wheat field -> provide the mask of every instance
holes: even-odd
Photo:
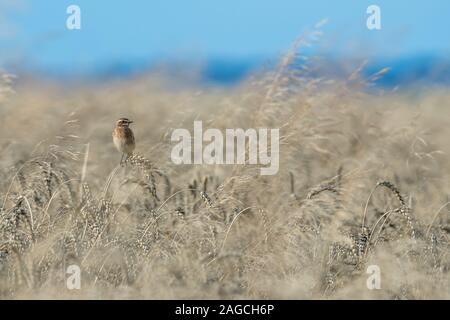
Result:
[[[9,299],[359,299],[450,299],[450,234],[450,175],[450,96],[448,88],[424,85],[390,90],[377,87],[376,80],[387,70],[382,70],[369,79],[362,77],[358,68],[344,77],[328,78],[311,71],[309,64],[298,66],[297,44],[274,69],[258,72],[236,86],[229,87],[175,86],[160,73],[149,73],[132,78],[92,83],[59,84],[34,78],[15,78],[3,72],[0,84],[1,157],[0,188],[0,299]],[[193,120],[200,120],[210,128],[280,128],[280,163],[278,175],[260,176],[258,165],[174,165],[170,159],[170,134],[174,128],[192,129]],[[137,143],[136,152],[125,167],[119,167],[120,156],[112,144],[111,133],[116,119],[123,116],[132,118]],[[67,268],[75,264],[81,269],[81,290],[69,290],[66,286]],[[377,265],[381,273],[381,290],[369,290],[367,267]]]

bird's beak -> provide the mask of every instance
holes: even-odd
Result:
[[[134,122],[131,120],[128,121],[129,125],[130,124]]]

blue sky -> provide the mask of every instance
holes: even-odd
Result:
[[[356,54],[379,57],[391,57],[433,53],[447,56],[450,51],[449,31],[450,27],[450,1],[446,0],[343,0],[339,1],[325,0],[172,0],[130,0],[126,1],[94,0],[0,0],[0,63],[37,67],[45,70],[74,69],[87,69],[118,62],[149,61],[159,59],[195,58],[199,60],[220,57],[241,59],[276,56],[286,50],[296,37],[322,19],[327,17],[328,23],[323,29],[325,36],[322,50],[332,54]],[[69,31],[66,27],[66,7],[76,3],[81,9],[82,30]],[[382,29],[378,31],[369,31],[366,27],[366,8],[371,4],[380,5]]]

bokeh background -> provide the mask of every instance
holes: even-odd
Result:
[[[450,45],[448,41],[450,2],[443,0],[434,0],[426,2],[419,0],[380,1],[350,0],[336,2],[323,0],[309,1],[283,0],[279,1],[235,0],[217,3],[205,0],[183,1],[97,1],[81,0],[77,1],[1,0],[0,5],[0,64],[12,72],[18,73],[37,72],[42,75],[62,78],[79,77],[100,78],[131,75],[145,72],[163,65],[178,77],[195,70],[201,81],[229,84],[241,80],[253,70],[273,64],[298,36],[310,29],[320,20],[329,19],[323,30],[326,40],[309,52],[305,50],[305,54],[319,54],[330,63],[329,69],[345,58],[355,64],[354,59],[368,59],[367,74],[386,64],[392,69],[379,83],[395,85],[418,80],[424,80],[436,82],[449,81],[449,57]],[[66,7],[76,3],[81,9],[82,30],[77,31],[66,30]],[[367,7],[376,3],[381,9],[382,30],[371,30],[366,29]]]

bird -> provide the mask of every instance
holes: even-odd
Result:
[[[135,140],[133,132],[130,127],[130,124],[134,122],[126,118],[122,117],[116,121],[116,125],[112,133],[113,142],[118,151],[122,153],[122,156],[120,161],[120,165],[123,166],[124,162],[124,156],[126,156],[125,163],[132,154],[135,148]]]

